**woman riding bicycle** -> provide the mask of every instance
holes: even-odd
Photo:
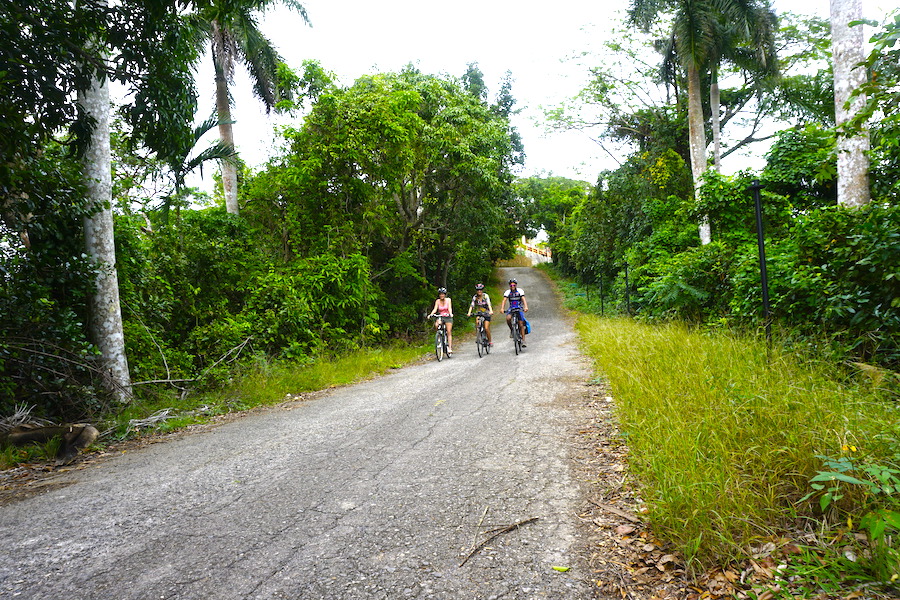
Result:
[[[517,288],[517,279],[510,279],[508,283],[510,289],[505,291],[501,307],[501,312],[507,312],[506,321],[512,335],[511,312],[514,310],[528,312],[528,306],[524,291]],[[521,346],[526,348],[525,339],[525,328],[524,319],[521,314],[518,323],[522,342]],[[509,310],[505,310],[509,302]]]
[[[491,316],[493,313],[491,302],[489,297],[484,291],[484,285],[479,283],[475,286],[476,292],[471,301],[467,316],[471,316],[473,309],[476,311],[476,317],[482,317],[484,321],[484,327],[489,345],[493,346],[490,326]]]
[[[440,316],[445,324],[447,335],[447,339],[448,355],[452,354],[452,330],[453,318],[452,303],[451,299],[447,296],[447,289],[442,287],[437,290],[439,295],[436,301],[429,317]],[[435,320],[435,327],[438,328],[438,320]]]

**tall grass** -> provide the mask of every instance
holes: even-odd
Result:
[[[399,344],[391,346],[362,349],[338,356],[317,356],[302,363],[291,361],[272,361],[264,357],[246,366],[235,375],[231,384],[221,390],[183,396],[167,395],[155,395],[146,400],[133,403],[118,414],[108,426],[114,433],[115,439],[133,436],[141,430],[169,431],[208,420],[214,416],[261,406],[277,404],[299,394],[353,383],[411,363],[424,357],[428,347],[425,343]],[[167,417],[156,422],[151,417],[163,412]],[[135,422],[150,421],[150,425],[136,428]]]
[[[629,446],[631,471],[641,482],[649,522],[656,532],[675,542],[693,567],[707,566],[742,557],[754,541],[796,527],[798,519],[814,509],[808,502],[797,503],[809,490],[809,480],[823,467],[816,455],[839,456],[851,448],[875,457],[890,450],[878,446],[879,434],[896,428],[896,410],[870,390],[837,382],[825,369],[802,363],[793,356],[775,349],[768,352],[762,341],[721,333],[699,333],[677,324],[647,325],[627,319],[606,319],[586,315],[579,318],[577,326],[585,351],[593,358],[597,370],[609,380],[617,405],[620,426]]]
[[[243,377],[225,393],[226,397],[239,398],[243,404],[255,406],[280,402],[286,395],[314,391],[349,384],[380,374],[422,358],[426,349],[422,344],[363,349],[334,358],[322,358],[302,366],[279,363],[263,363]]]

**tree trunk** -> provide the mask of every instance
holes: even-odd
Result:
[[[228,77],[224,63],[225,57],[216,56],[216,45],[214,44],[212,49],[215,68],[216,104],[220,139],[222,143],[234,147],[234,141],[228,83]],[[220,164],[222,176],[226,209],[229,214],[239,214],[237,172],[237,165],[232,161],[221,160]],[[218,23],[213,23],[215,39],[221,39]]]
[[[713,162],[716,173],[721,173],[721,142],[720,105],[720,91],[717,78],[717,70],[714,69],[712,73],[712,81],[710,87],[711,127],[713,139]]]
[[[127,402],[131,396],[131,383],[125,347],[117,278],[112,207],[111,154],[109,123],[109,91],[106,83],[95,79],[89,89],[79,92],[78,101],[87,115],[93,118],[96,124],[83,160],[83,173],[87,187],[88,198],[98,210],[84,220],[86,251],[98,267],[96,286],[90,301],[90,333],[101,354],[102,369],[108,376],[107,384],[112,394],[121,402]]]
[[[702,105],[699,69],[693,65],[688,67],[688,103],[689,141],[691,165],[695,194],[697,196],[701,187],[701,177],[706,169],[706,143]],[[711,232],[708,217],[704,214],[699,225],[699,233],[703,246],[711,241]]]
[[[836,120],[838,132],[837,143],[837,169],[838,203],[844,206],[859,207],[870,203],[868,175],[869,167],[869,139],[867,127],[859,134],[845,135],[841,127],[856,114],[865,101],[865,96],[858,96],[848,105],[851,93],[865,82],[866,75],[865,68],[857,66],[864,60],[864,34],[862,25],[851,27],[849,22],[862,20],[862,0],[830,0]]]

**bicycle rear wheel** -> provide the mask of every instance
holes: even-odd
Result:
[[[437,359],[439,362],[443,360],[445,352],[445,346],[442,331],[437,331],[435,338],[435,350]]]

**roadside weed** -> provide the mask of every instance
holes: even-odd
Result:
[[[821,519],[820,503],[810,496],[810,481],[823,470],[819,456],[840,456],[842,448],[852,446],[870,458],[868,464],[883,464],[891,445],[878,436],[896,426],[896,410],[869,388],[861,389],[836,380],[825,368],[803,363],[795,356],[774,348],[767,351],[764,341],[722,333],[703,333],[675,324],[649,326],[630,320],[580,316],[577,326],[585,351],[595,362],[596,370],[610,381],[622,430],[629,438],[631,471],[642,485],[649,523],[657,533],[678,544],[689,567],[696,569],[741,560],[755,540],[770,538],[795,528],[804,519]],[[843,499],[857,508],[864,493],[859,491]]]
[[[348,384],[401,367],[421,358],[426,348],[419,344],[405,344],[388,347],[363,349],[335,357],[322,356],[302,361],[281,361],[257,360],[236,375],[230,385],[223,390],[192,395],[167,394],[125,407],[110,426],[113,439],[124,439],[146,431],[168,432],[194,424],[206,422],[215,416],[301,398],[299,394]]]

